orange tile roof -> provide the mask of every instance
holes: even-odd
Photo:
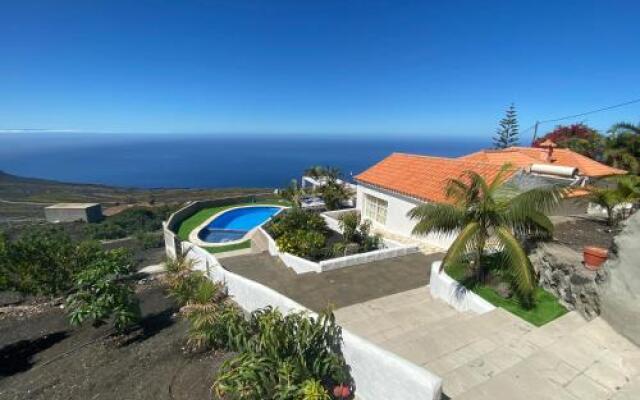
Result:
[[[435,157],[398,153],[394,153],[355,177],[358,182],[369,184],[411,197],[426,201],[445,203],[449,202],[444,193],[449,179],[461,177],[465,171],[472,170],[479,174],[489,181],[493,180],[502,167],[494,164],[450,158]],[[516,172],[515,168],[505,178]]]
[[[530,147],[510,147],[506,149],[496,150],[484,150],[460,157],[461,160],[484,162],[499,165],[506,163],[510,163],[516,167],[525,168],[533,164],[550,164],[578,168],[580,174],[585,176],[594,177],[602,177],[606,176],[626,174],[626,171],[608,166],[592,159],[567,149],[561,148],[554,148],[552,154],[552,162],[548,162],[548,149],[544,148]]]

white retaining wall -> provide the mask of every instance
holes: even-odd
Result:
[[[263,236],[267,240],[269,254],[280,258],[285,265],[291,268],[298,274],[313,272],[319,273],[323,272],[367,263],[406,255],[418,252],[419,248],[414,245],[403,245],[399,243],[385,239],[384,242],[386,248],[365,253],[356,254],[317,262],[312,261],[284,252],[280,252],[276,243],[270,235],[261,227],[257,229],[257,233]]]
[[[356,394],[359,400],[439,400],[441,396],[442,379],[423,368],[408,361],[371,343],[366,340],[343,329],[343,353],[356,385]],[[225,283],[233,300],[248,312],[268,306],[278,307],[284,313],[294,311],[307,311],[313,316],[317,315],[294,301],[270,288],[224,269],[213,255],[190,243],[183,241],[182,246],[187,258],[194,260],[196,269],[204,271],[211,280]]]
[[[352,213],[354,212],[360,214],[359,210],[351,208],[352,209],[337,210],[324,212],[320,214],[325,221],[328,227],[335,232],[342,233],[342,229],[340,228],[339,221],[341,216],[345,214]]]
[[[463,312],[470,311],[479,314],[483,314],[496,309],[493,305],[466,288],[448,275],[444,271],[440,271],[441,261],[437,261],[432,263],[429,286],[431,295],[446,302],[459,311]]]
[[[168,257],[173,259],[177,256],[176,247],[180,242],[177,237],[168,227],[166,222],[163,222],[163,231],[165,246],[165,252]]]

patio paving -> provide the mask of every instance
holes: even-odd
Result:
[[[589,323],[573,311],[542,327],[538,328],[499,308],[483,315],[458,312],[443,302],[431,297],[426,286],[339,309],[335,312],[337,320],[343,327],[417,364],[442,377],[444,395],[455,400],[529,400],[533,399],[564,400],[623,400],[640,398],[640,349],[617,333],[599,317]]]
[[[319,311],[329,305],[339,308],[398,293],[426,285],[429,279],[429,273],[432,262],[440,260],[444,254],[436,253],[427,255],[419,253],[364,264],[321,273],[308,273],[299,275],[282,263],[277,257],[272,257],[267,252],[219,259],[223,266],[229,270],[270,287],[314,311]]]

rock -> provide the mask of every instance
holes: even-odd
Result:
[[[623,230],[616,237],[610,253],[609,259],[602,268],[608,273],[607,279],[603,279],[602,290],[602,318],[606,321],[617,331],[638,345],[640,345],[640,233],[640,212],[637,212],[625,221]]]
[[[511,297],[513,293],[510,284],[506,282],[500,282],[493,286],[493,288],[500,297],[507,299]]]
[[[0,293],[0,307],[18,304],[22,303],[26,299],[23,295],[18,292],[12,291],[4,291]]]
[[[586,269],[582,263],[582,255],[569,247],[555,243],[542,243],[530,255],[531,262],[539,276],[539,284],[546,290],[555,295],[566,308],[579,312],[585,319],[590,320],[598,316],[601,309],[600,286],[606,279],[606,273],[604,269],[593,271]]]

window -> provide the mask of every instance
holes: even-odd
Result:
[[[365,217],[371,220],[382,224],[386,224],[387,209],[388,205],[387,201],[380,199],[370,195],[365,195],[364,213]]]

